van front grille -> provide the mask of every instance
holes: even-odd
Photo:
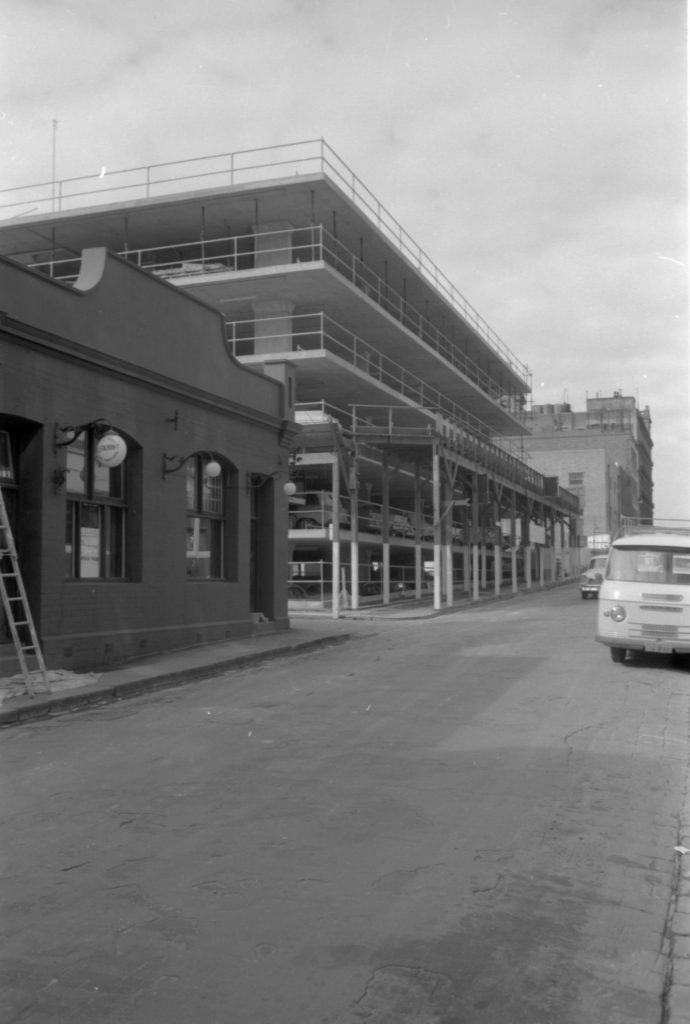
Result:
[[[672,639],[677,639],[679,634],[678,626],[674,626],[655,624],[642,624],[640,633],[641,637],[651,639],[655,638]]]

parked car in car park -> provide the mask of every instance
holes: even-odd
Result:
[[[333,524],[334,520],[334,504],[332,492],[323,490],[298,492],[290,498],[289,527],[293,529],[324,529]],[[349,528],[351,520],[347,500],[341,498],[339,504],[339,525],[344,528]]]
[[[593,596],[598,597],[601,584],[603,580],[608,559],[608,555],[594,555],[590,560],[588,565],[580,577],[579,587],[582,599],[588,599]]]

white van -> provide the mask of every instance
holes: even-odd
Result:
[[[690,525],[667,521],[647,525],[630,521],[625,524],[612,544],[603,580],[599,588],[596,640],[609,646],[613,662],[623,662],[628,651],[642,651],[666,654],[690,654]]]

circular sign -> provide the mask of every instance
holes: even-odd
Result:
[[[127,446],[123,438],[118,434],[111,431],[102,436],[97,443],[95,452],[96,460],[99,465],[110,469],[115,468],[121,465],[127,456]]]

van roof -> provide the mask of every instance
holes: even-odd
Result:
[[[666,532],[653,530],[642,533],[637,532],[618,537],[612,545],[616,548],[642,547],[649,548],[674,548],[690,550],[690,530],[682,533],[676,532]]]
[[[638,541],[642,538],[649,540],[654,536],[659,543],[668,543],[668,537],[675,536],[680,544],[687,544],[690,539],[690,520],[662,520],[658,519],[652,522],[645,520],[623,517],[621,524],[614,539],[614,543],[618,544],[621,539],[635,537]]]

